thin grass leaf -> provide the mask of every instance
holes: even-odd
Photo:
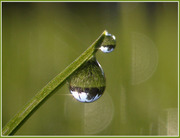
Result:
[[[57,87],[61,87],[71,74],[72,74],[84,63],[97,52],[97,50],[101,45],[107,33],[106,29],[93,44],[84,52],[73,62],[60,73],[54,78],[43,88],[28,102],[6,125],[2,130],[2,135],[13,135],[22,125],[32,114],[33,112],[37,110],[40,105],[47,100]]]

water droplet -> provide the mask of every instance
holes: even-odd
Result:
[[[115,36],[108,33],[107,33],[105,37],[103,42],[102,43],[100,48],[99,48],[102,52],[107,53],[108,53],[112,52],[115,48],[116,44],[116,40]]]
[[[105,77],[102,68],[98,62],[95,57],[93,57],[85,63],[70,77],[69,82],[69,88],[71,93],[74,97],[76,99],[81,102],[91,102],[95,101],[101,97],[105,89]]]

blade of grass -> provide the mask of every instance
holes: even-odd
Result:
[[[20,127],[30,116],[39,106],[39,105],[43,103],[58,86],[62,85],[73,72],[74,72],[84,63],[91,57],[95,54],[97,50],[101,45],[107,33],[106,29],[93,44],[84,52],[73,62],[60,73],[54,78],[43,88],[28,102],[5,126],[2,130],[2,135],[13,135]]]

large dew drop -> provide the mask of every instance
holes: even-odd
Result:
[[[94,56],[93,58],[89,60],[83,65],[70,77],[69,82],[69,88],[71,93],[74,97],[76,99],[81,102],[85,102],[89,103],[95,101],[101,97],[105,89],[105,78],[104,73],[100,65]]]
[[[115,48],[116,44],[116,40],[115,36],[108,33],[107,32],[103,42],[102,43],[100,48],[99,48],[102,52],[107,53],[108,53],[112,52]]]

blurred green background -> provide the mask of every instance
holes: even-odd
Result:
[[[178,135],[178,2],[115,2],[66,2],[41,3],[35,2],[16,3],[14,2],[3,2],[2,5],[2,113],[2,127],[22,108],[24,104],[34,96],[37,92],[89,47],[105,29],[116,36],[117,44],[116,49],[111,53],[106,54],[101,52],[97,52],[97,58],[105,72],[107,82],[106,89],[103,96],[97,101],[93,103],[81,103],[75,100],[70,94],[67,83],[62,87],[39,108],[19,130],[16,135]]]

